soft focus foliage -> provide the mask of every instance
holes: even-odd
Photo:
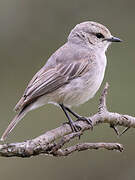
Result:
[[[134,23],[135,13],[134,9],[135,5],[135,1],[121,0],[115,1],[101,0],[50,0],[0,0],[0,79],[1,85],[0,92],[0,103],[1,107],[0,112],[1,116],[0,125],[0,132],[2,133],[14,115],[12,111],[15,104],[22,94],[28,82],[32,77],[41,67],[52,53],[66,41],[66,38],[72,28],[78,23],[89,20],[100,22],[105,25],[111,30],[112,34],[119,37],[124,40],[122,44],[113,44],[109,49],[107,53],[108,61],[108,65],[104,81],[108,81],[110,85],[108,100],[108,105],[111,111],[115,111],[134,115],[134,108],[135,104],[134,99],[135,84],[134,81],[135,73],[134,69],[135,65],[134,50],[134,35],[135,25]],[[117,138],[112,129],[107,125],[96,127],[92,133],[87,132],[80,141],[98,142],[102,141],[109,142],[119,142],[124,144],[126,148],[124,153],[120,153],[105,151],[91,151],[76,153],[66,158],[55,158],[42,156],[34,157],[29,159],[7,158],[0,158],[1,162],[0,175],[2,180],[21,180],[26,179],[35,180],[39,179],[56,180],[62,179],[66,180],[71,179],[86,180],[91,179],[95,180],[99,178],[106,180],[111,180],[116,179],[121,180],[134,179],[135,175],[134,167],[135,165],[134,155],[135,143],[135,129],[130,130],[120,138]],[[53,105],[49,105],[29,113],[18,125],[8,139],[11,142],[16,141],[20,141],[34,137],[39,135],[50,129],[57,127],[66,119],[62,111]],[[99,96],[101,92],[102,87],[95,98],[82,106],[74,109],[85,116],[96,111]]]

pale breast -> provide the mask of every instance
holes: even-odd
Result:
[[[98,90],[103,80],[106,66],[106,57],[105,55],[101,56],[101,54],[96,61],[95,66],[92,67],[87,73],[82,76],[72,80],[66,85],[63,86],[51,93],[45,95],[38,99],[38,101],[34,104],[32,105],[35,105],[31,108],[34,109],[38,106],[41,106],[47,103],[52,103],[57,105],[58,104],[62,104],[62,103],[66,106],[70,107],[73,106],[77,106],[84,103],[93,97]],[[99,60],[100,58],[100,62]]]
[[[106,56],[104,55],[105,56],[100,56],[100,61],[97,62],[95,66],[91,70],[81,77],[78,78],[71,81],[70,84],[66,85],[67,86],[63,89],[62,90],[62,94],[64,93],[63,105],[64,104],[68,106],[76,106],[84,103],[93,97],[98,90],[101,85],[102,81],[103,81],[106,65]]]

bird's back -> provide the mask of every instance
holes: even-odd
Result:
[[[72,44],[68,42],[67,42],[54,53],[52,54],[44,66],[37,72],[29,83],[27,87],[24,92],[23,96],[22,97],[16,105],[14,109],[16,111],[20,110],[29,103],[31,103],[36,99],[34,98],[38,98],[38,96],[33,98],[29,98],[29,92],[31,89],[31,87],[34,87],[35,89],[34,82],[36,85],[37,79],[38,81],[40,76],[41,78],[42,74],[45,74],[48,70],[49,69],[57,67],[58,65],[65,66],[67,64],[73,63],[79,61],[81,59],[90,59],[90,49],[88,52],[88,50],[84,48],[79,46],[79,49],[78,46],[76,44]],[[39,83],[40,85],[40,80]],[[46,76],[45,78],[47,78]]]

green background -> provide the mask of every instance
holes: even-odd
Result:
[[[116,112],[127,114],[134,115],[135,107],[134,95],[135,89],[135,73],[134,69],[135,65],[134,49],[135,33],[135,1],[131,0],[70,0],[0,0],[0,90],[0,135],[14,116],[13,108],[21,96],[28,82],[36,72],[40,69],[51,54],[59,47],[64,44],[71,29],[77,24],[84,21],[90,20],[99,22],[105,25],[111,30],[112,34],[124,40],[123,43],[113,44],[108,50],[107,54],[108,60],[108,64],[104,80],[100,89],[94,98],[80,107],[73,109],[83,115],[89,115],[96,112],[99,97],[106,81],[109,81],[110,87],[107,101],[109,110]],[[27,159],[15,158],[6,158],[0,157],[0,180],[22,180],[26,179],[33,180],[41,179],[52,180],[69,179],[86,180],[91,179],[95,180],[99,179],[110,180],[126,180],[135,178],[135,159],[134,155],[135,149],[135,130],[131,129],[119,139],[107,123],[94,128],[93,133],[86,132],[79,142],[116,142],[123,143],[125,147],[125,151],[121,153],[104,150],[94,150],[75,153],[70,156],[62,158],[49,157],[42,155]],[[64,115],[60,109],[52,105],[47,105],[29,113],[17,126],[8,138],[8,142],[18,142],[35,137],[49,130],[59,126],[66,120]]]

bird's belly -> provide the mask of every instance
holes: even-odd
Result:
[[[103,80],[104,74],[104,72],[99,72],[101,73],[95,73],[92,77],[89,73],[82,77],[80,77],[71,81],[64,89],[64,95],[63,104],[67,105],[68,106],[76,106],[84,103],[93,97],[99,88]]]
[[[84,103],[93,97],[98,90],[103,80],[106,64],[100,64],[98,67],[98,65],[92,70],[94,71],[89,71],[84,75],[75,79],[72,80],[67,84],[59,88],[51,93],[47,94],[46,94],[37,100],[36,103],[33,104],[32,109],[34,109],[38,107],[48,103],[52,103],[56,105],[61,104],[63,104],[68,107],[77,106]]]

